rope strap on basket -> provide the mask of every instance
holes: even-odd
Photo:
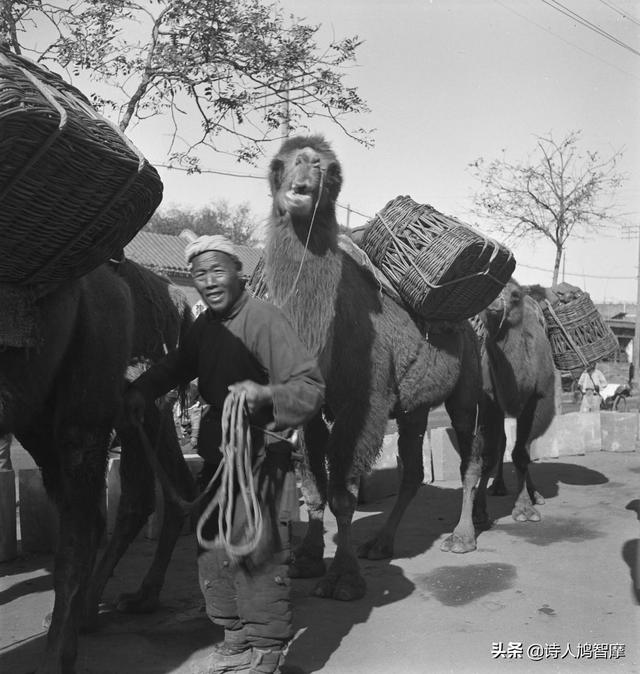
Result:
[[[261,538],[263,527],[263,519],[254,484],[252,469],[252,444],[246,404],[246,394],[233,392],[228,394],[223,407],[221,451],[223,458],[211,482],[221,475],[220,487],[199,518],[196,531],[199,544],[210,551],[221,543],[230,555],[236,557],[246,556],[255,550]],[[242,542],[236,543],[232,541],[233,520],[236,484],[239,488],[246,516]],[[208,540],[203,536],[203,528],[212,515],[218,506],[218,534],[216,539]]]
[[[500,286],[504,286],[504,283],[491,274],[488,268],[483,271],[476,272],[466,275],[438,284],[433,283],[426,278],[423,272],[417,264],[413,260],[410,255],[406,255],[406,259],[415,270],[423,282],[429,287],[433,289],[438,289],[447,287],[453,285],[475,278],[483,276],[487,277]],[[392,228],[387,222],[380,211],[376,215],[380,220],[394,241],[397,245],[397,238]],[[498,249],[495,245],[490,259],[490,263],[494,261],[498,253]],[[483,251],[487,244],[485,240]]]
[[[580,348],[571,337],[554,310],[553,309],[551,303],[545,299],[544,301],[549,312],[556,322],[562,333],[567,340],[569,346],[573,349],[585,368],[587,368],[589,364],[582,352]]]

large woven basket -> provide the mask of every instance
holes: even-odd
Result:
[[[515,270],[515,258],[506,247],[481,235],[477,231],[455,219],[444,215],[431,206],[418,204],[407,196],[399,196],[390,202],[369,222],[360,245],[372,261],[387,277],[406,303],[422,317],[431,320],[456,321],[471,317],[479,312],[496,298]]]
[[[81,92],[67,84],[60,77],[0,47],[0,234],[0,283],[27,284],[64,280],[81,276],[118,253],[146,223],[162,200],[162,183],[156,171],[118,129],[95,111]]]
[[[552,349],[553,358],[557,369],[565,371],[583,369],[600,360],[612,356],[619,348],[617,340],[586,292],[566,303],[559,302],[553,306],[546,300],[541,304],[547,324],[547,333]]]

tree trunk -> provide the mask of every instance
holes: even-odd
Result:
[[[563,247],[560,245],[556,245],[556,252],[553,270],[553,276],[552,285],[556,285],[558,282],[558,280],[560,265],[563,253]]]

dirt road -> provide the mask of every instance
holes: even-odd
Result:
[[[600,453],[535,463],[533,476],[546,501],[540,523],[515,523],[510,516],[512,496],[489,498],[494,527],[480,535],[478,551],[461,556],[440,552],[439,543],[457,520],[461,494],[458,484],[449,481],[422,487],[400,528],[394,560],[362,564],[369,588],[365,599],[347,604],[310,597],[313,581],[293,581],[295,624],[299,632],[286,661],[290,673],[357,674],[397,674],[503,672],[640,672],[640,591],[634,590],[633,574],[638,572],[638,541],[640,534],[640,453]],[[106,608],[98,632],[81,637],[78,674],[192,674],[207,661],[208,645],[222,637],[203,615],[196,579],[192,537],[183,536],[172,562],[161,608],[154,616],[125,616]],[[46,639],[40,623],[52,606],[51,556],[39,556],[0,565],[0,673],[21,674],[33,671]],[[153,552],[153,542],[141,540],[134,545],[109,584],[105,599],[111,603],[120,591],[133,590]],[[363,540],[379,526],[392,504],[392,498],[359,510],[354,528],[356,540]],[[334,553],[335,520],[327,517],[327,559]]]

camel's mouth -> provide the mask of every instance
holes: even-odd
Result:
[[[313,198],[311,194],[303,194],[289,189],[284,196],[284,205],[288,212],[294,215],[306,215],[311,212],[313,204]]]

